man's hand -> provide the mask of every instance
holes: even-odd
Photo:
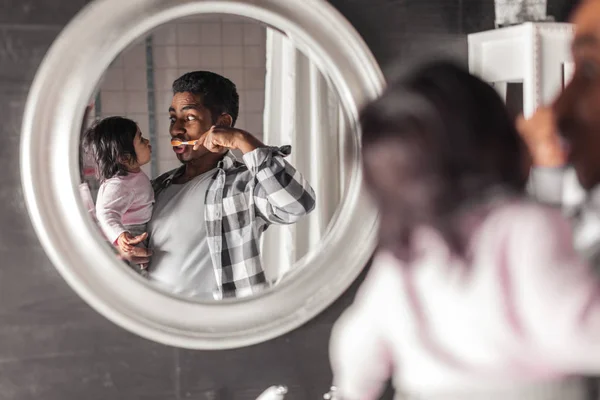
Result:
[[[194,146],[192,150],[198,150],[202,145],[211,152],[215,153],[219,153],[226,149],[238,149],[245,154],[259,147],[265,146],[257,139],[249,133],[240,129],[220,126],[212,126],[211,129],[204,134],[202,136]]]
[[[550,107],[540,107],[530,119],[526,120],[521,115],[517,121],[517,128],[531,155],[532,161],[534,166],[547,167],[558,167],[563,166],[566,162],[566,154],[561,144],[561,140],[558,134],[553,112]]]

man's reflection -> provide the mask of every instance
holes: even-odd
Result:
[[[289,146],[279,148],[266,146],[250,133],[234,128],[238,114],[239,98],[236,87],[230,80],[212,72],[198,71],[185,74],[173,83],[173,99],[170,109],[170,137],[184,141],[198,140],[197,144],[177,146],[173,149],[182,166],[153,180],[156,201],[153,215],[148,227],[150,239],[149,246],[153,251],[148,270],[151,281],[170,291],[187,296],[206,299],[247,296],[262,290],[268,286],[261,263],[259,240],[262,233],[271,224],[293,224],[315,208],[315,195],[309,183],[284,158],[291,150]],[[136,256],[144,258],[151,254],[143,249],[136,249]],[[239,150],[243,155],[242,160],[237,160],[230,150]]]

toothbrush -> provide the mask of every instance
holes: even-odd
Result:
[[[179,139],[173,139],[171,140],[171,144],[174,148],[175,147],[183,145],[191,145],[191,146],[195,145],[198,141],[199,140],[183,141]]]

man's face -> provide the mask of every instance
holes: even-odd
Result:
[[[600,183],[600,0],[589,0],[583,2],[575,14],[572,21],[575,25],[575,37],[572,47],[575,70],[572,80],[559,97],[553,106],[559,131],[564,138],[569,150],[568,159],[575,169],[581,185],[588,190]]]
[[[175,138],[185,141],[200,139],[201,136],[210,129],[213,124],[211,112],[206,108],[203,105],[199,95],[195,95],[189,92],[177,93],[173,96],[171,105],[169,109],[170,119],[170,135]],[[193,152],[193,146],[186,145],[173,148],[178,158],[182,163],[186,163],[201,157],[209,152],[203,145],[197,150]]]

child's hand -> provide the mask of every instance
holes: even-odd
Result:
[[[117,244],[120,250],[124,253],[130,253],[136,245],[140,243],[145,240],[148,236],[146,232],[138,236],[133,236],[128,232],[123,232],[117,239]]]

